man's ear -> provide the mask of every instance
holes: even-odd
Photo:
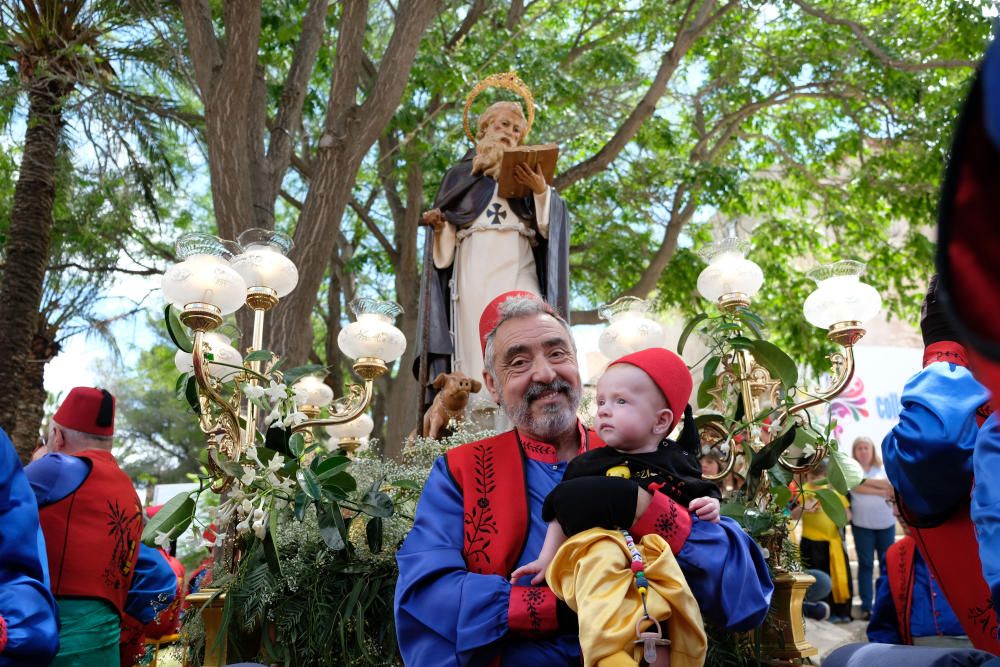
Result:
[[[439,390],[444,386],[447,381],[447,377],[445,373],[439,373],[433,382],[432,387]]]
[[[667,436],[674,421],[674,414],[669,408],[660,409],[656,414],[656,420],[653,426],[653,433],[664,436]]]
[[[471,384],[471,393],[478,393],[482,388],[482,383],[476,380],[470,380]]]
[[[496,387],[492,377],[485,369],[483,372],[483,383],[489,392],[493,400],[499,405],[501,399],[499,391],[500,387]]]

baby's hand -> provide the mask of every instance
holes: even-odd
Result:
[[[510,583],[515,584],[517,580],[526,575],[531,574],[536,574],[531,580],[531,585],[537,585],[543,582],[546,566],[547,564],[538,559],[522,566],[513,571],[510,578]]]
[[[720,520],[720,501],[711,497],[700,497],[691,501],[688,508],[690,512],[695,513],[699,519],[718,523]]]

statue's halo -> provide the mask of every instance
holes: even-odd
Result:
[[[476,138],[470,127],[470,110],[477,96],[487,88],[493,87],[509,90],[520,96],[524,101],[527,107],[527,126],[524,134],[525,138],[530,132],[535,116],[535,107],[532,92],[513,70],[508,72],[490,75],[475,85],[466,98],[463,115],[465,133],[472,143],[476,144]]]

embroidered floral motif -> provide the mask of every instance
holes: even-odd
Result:
[[[527,610],[532,632],[540,633],[542,629],[542,622],[541,607],[544,601],[543,595],[539,587],[526,587],[522,589],[522,599]]]
[[[667,542],[671,542],[676,535],[678,529],[677,524],[678,512],[676,503],[670,502],[666,511],[660,513],[656,518],[654,522],[655,529]]]
[[[126,587],[132,575],[132,569],[135,562],[138,546],[136,538],[142,527],[136,528],[137,523],[141,527],[141,510],[135,505],[131,510],[121,507],[116,500],[108,500],[107,520],[108,534],[114,537],[115,544],[112,555],[104,574],[106,583],[115,590]]]
[[[466,512],[464,517],[466,550],[468,559],[488,565],[491,561],[487,550],[491,542],[491,536],[498,533],[495,515],[490,505],[489,495],[495,490],[495,469],[492,450],[483,444],[477,444],[474,450],[474,492],[479,496],[470,512]]]
[[[997,616],[995,612],[992,599],[987,599],[984,607],[975,607],[969,610],[969,617],[974,625],[979,627],[983,633],[991,637],[996,637],[999,629]]]
[[[555,448],[551,445],[534,442],[530,440],[522,440],[523,447],[529,454],[533,454],[538,458],[544,462],[550,462],[550,458],[553,462],[556,458]]]

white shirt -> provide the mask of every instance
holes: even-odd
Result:
[[[852,524],[859,527],[875,530],[885,529],[895,525],[895,519],[891,507],[884,496],[864,493],[852,493],[851,500]],[[865,479],[882,480],[887,479],[885,472],[881,466],[872,466],[865,474]]]

